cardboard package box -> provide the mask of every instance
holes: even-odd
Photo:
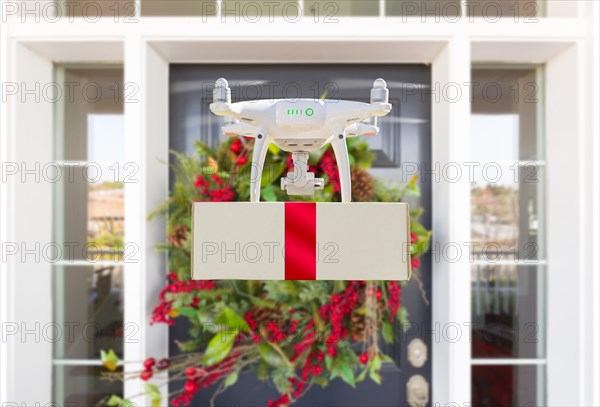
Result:
[[[199,280],[222,279],[259,280],[408,280],[410,276],[410,219],[408,203],[319,203],[297,202],[197,202],[193,204],[192,278]]]

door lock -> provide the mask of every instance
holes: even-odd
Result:
[[[413,375],[407,383],[407,401],[411,407],[425,407],[429,400],[429,384],[423,376],[419,375]]]
[[[408,348],[408,359],[412,366],[418,368],[422,367],[426,363],[427,359],[427,346],[420,338],[415,338],[409,343]]]

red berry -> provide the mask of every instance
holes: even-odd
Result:
[[[242,155],[243,156],[238,157],[236,161],[236,164],[241,166],[247,163],[248,162],[248,158],[247,157]]]
[[[377,290],[376,293],[376,298],[377,300],[381,300],[382,296],[382,294],[381,290]]]
[[[140,375],[140,379],[144,381],[145,381],[149,380],[152,376],[153,374],[151,370],[144,370]]]
[[[239,138],[235,140],[231,143],[230,149],[233,153],[238,154],[241,152],[241,141]]]
[[[368,362],[369,358],[367,354],[368,353],[362,353],[359,358],[361,364],[366,364]]]
[[[195,382],[191,380],[188,380],[185,385],[184,387],[184,391],[187,393],[193,393],[197,390],[197,386]]]
[[[197,370],[193,367],[189,367],[185,372],[186,376],[191,377],[195,375]]]
[[[418,258],[414,257],[412,258],[411,259],[411,268],[419,268],[421,265],[421,260]]]
[[[145,368],[149,370],[150,369],[155,365],[155,359],[153,358],[147,358],[144,362],[143,364]]]
[[[412,244],[416,242],[417,240],[417,235],[415,233],[411,232],[410,233],[410,243]]]
[[[160,371],[161,370],[167,369],[170,365],[170,361],[167,359],[165,358],[158,360],[157,367]]]

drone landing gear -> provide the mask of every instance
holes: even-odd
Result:
[[[351,202],[351,183],[350,170],[346,140],[344,135],[340,134],[339,136],[336,136],[330,141],[335,155],[338,168],[342,202]]]
[[[290,172],[283,178],[281,178],[281,189],[287,191],[288,195],[313,195],[315,190],[322,190],[324,187],[324,179],[320,178],[316,178],[314,173],[309,172],[308,161],[309,154],[306,152],[293,152],[292,155],[294,170]]]
[[[263,168],[269,144],[267,137],[262,134],[258,134],[256,137],[253,152],[251,171],[250,202],[258,202],[260,199],[260,191]]]

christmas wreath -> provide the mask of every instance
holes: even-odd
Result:
[[[172,406],[188,405],[196,393],[211,386],[218,386],[213,397],[235,384],[243,370],[254,369],[259,378],[274,385],[281,396],[268,402],[268,407],[291,405],[315,384],[325,387],[332,380],[339,378],[352,386],[367,378],[381,383],[380,369],[383,362],[394,362],[379,349],[380,339],[389,343],[394,341],[395,327],[407,323],[408,313],[401,303],[402,283],[395,281],[190,281],[190,249],[191,203],[195,201],[247,201],[249,197],[250,156],[253,145],[252,139],[236,138],[222,143],[216,152],[198,142],[196,154],[189,156],[173,152],[177,162],[172,166],[175,178],[170,198],[155,213],[168,214],[168,242],[161,248],[169,253],[168,283],[160,293],[160,302],[153,312],[152,323],[175,324],[179,318],[186,318],[191,324],[189,340],[177,343],[183,353],[167,359],[146,359],[140,372],[125,375],[115,371],[119,362],[113,350],[101,352],[103,363],[111,371],[103,374],[109,380],[140,379],[146,381],[145,390],[155,406],[160,404],[162,387],[173,381],[182,384],[168,396]],[[357,201],[397,202],[408,196],[420,194],[415,177],[403,186],[372,177],[367,171],[376,157],[363,140],[348,139],[352,179],[352,200]],[[279,187],[279,178],[293,166],[289,155],[271,144],[262,179],[261,198],[266,201],[285,201],[291,199]],[[309,165],[318,177],[326,178],[326,188],[310,198],[319,201],[340,201],[340,191],[335,156],[330,148],[310,155]],[[419,280],[420,257],[428,248],[430,233],[417,221],[423,210],[411,211],[412,275]],[[106,402],[110,405],[130,405],[129,401],[113,396]],[[154,385],[152,377],[162,372],[168,372],[168,379]]]

